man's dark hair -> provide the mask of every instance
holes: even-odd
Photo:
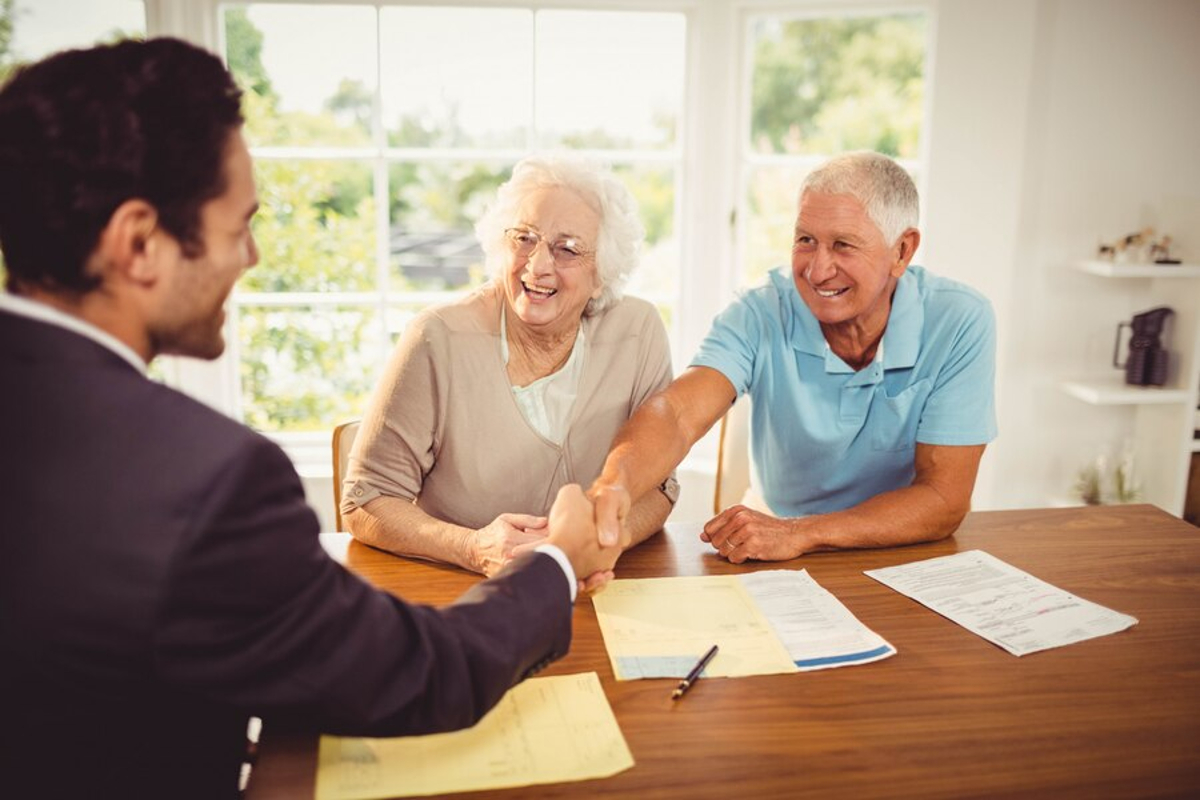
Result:
[[[159,225],[179,241],[184,253],[192,258],[202,253],[200,208],[226,190],[223,160],[230,133],[241,124],[240,92],[219,58],[177,39],[159,38],[62,52],[18,70],[0,92],[0,244],[8,272],[7,286],[35,285],[54,291],[87,292],[99,285],[100,277],[86,274],[86,263],[113,212],[128,199],[141,198],[156,208]]]

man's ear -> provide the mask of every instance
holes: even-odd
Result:
[[[915,228],[908,228],[901,235],[894,246],[895,261],[891,273],[895,277],[902,275],[913,258],[919,246],[921,237],[919,230]]]
[[[145,200],[134,198],[124,202],[114,211],[102,232],[98,242],[95,263],[100,270],[111,273],[103,276],[106,280],[117,277],[145,286],[153,285],[158,280],[160,265],[160,250],[165,243],[163,233],[159,228],[156,209]]]

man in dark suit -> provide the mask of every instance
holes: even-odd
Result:
[[[8,293],[0,296],[0,491],[5,520],[0,537],[0,792],[12,797],[234,797],[249,715],[346,735],[395,735],[449,730],[473,724],[514,684],[567,651],[577,578],[607,573],[621,548],[600,549],[587,525],[568,524],[568,515],[588,511],[579,487],[565,488],[551,516],[549,543],[443,610],[410,605],[369,587],[325,556],[297,476],[282,451],[266,439],[145,376],[145,365],[162,352],[213,359],[223,351],[223,305],[237,277],[258,259],[249,223],[258,205],[250,157],[242,137],[238,90],[216,57],[177,40],[151,40],[63,53],[20,71],[0,92],[0,235]]]

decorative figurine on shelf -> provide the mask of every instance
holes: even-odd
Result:
[[[1174,264],[1182,263],[1179,259],[1170,257],[1171,237],[1165,234],[1156,240],[1154,228],[1148,227],[1139,231],[1131,233],[1112,242],[1101,242],[1098,247],[1097,256],[1100,260],[1131,264],[1139,263]]]
[[[1165,265],[1180,264],[1181,260],[1177,258],[1172,258],[1170,254],[1171,237],[1164,234],[1161,238],[1150,244],[1150,260],[1156,264]]]
[[[1111,244],[1102,244],[1100,248],[1100,254],[1117,263],[1140,263],[1148,260],[1147,244],[1154,235],[1154,230],[1148,227],[1120,238]]]

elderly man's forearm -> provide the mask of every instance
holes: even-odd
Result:
[[[931,486],[918,484],[881,494],[853,508],[798,520],[798,534],[806,539],[806,553],[818,550],[868,548],[895,546],[940,540],[949,537],[957,530],[969,510],[969,504],[951,503]]]
[[[625,488],[631,498],[638,498],[662,483],[687,454],[694,441],[687,436],[670,401],[661,393],[644,403],[618,433],[600,476],[592,486],[620,486]]]

